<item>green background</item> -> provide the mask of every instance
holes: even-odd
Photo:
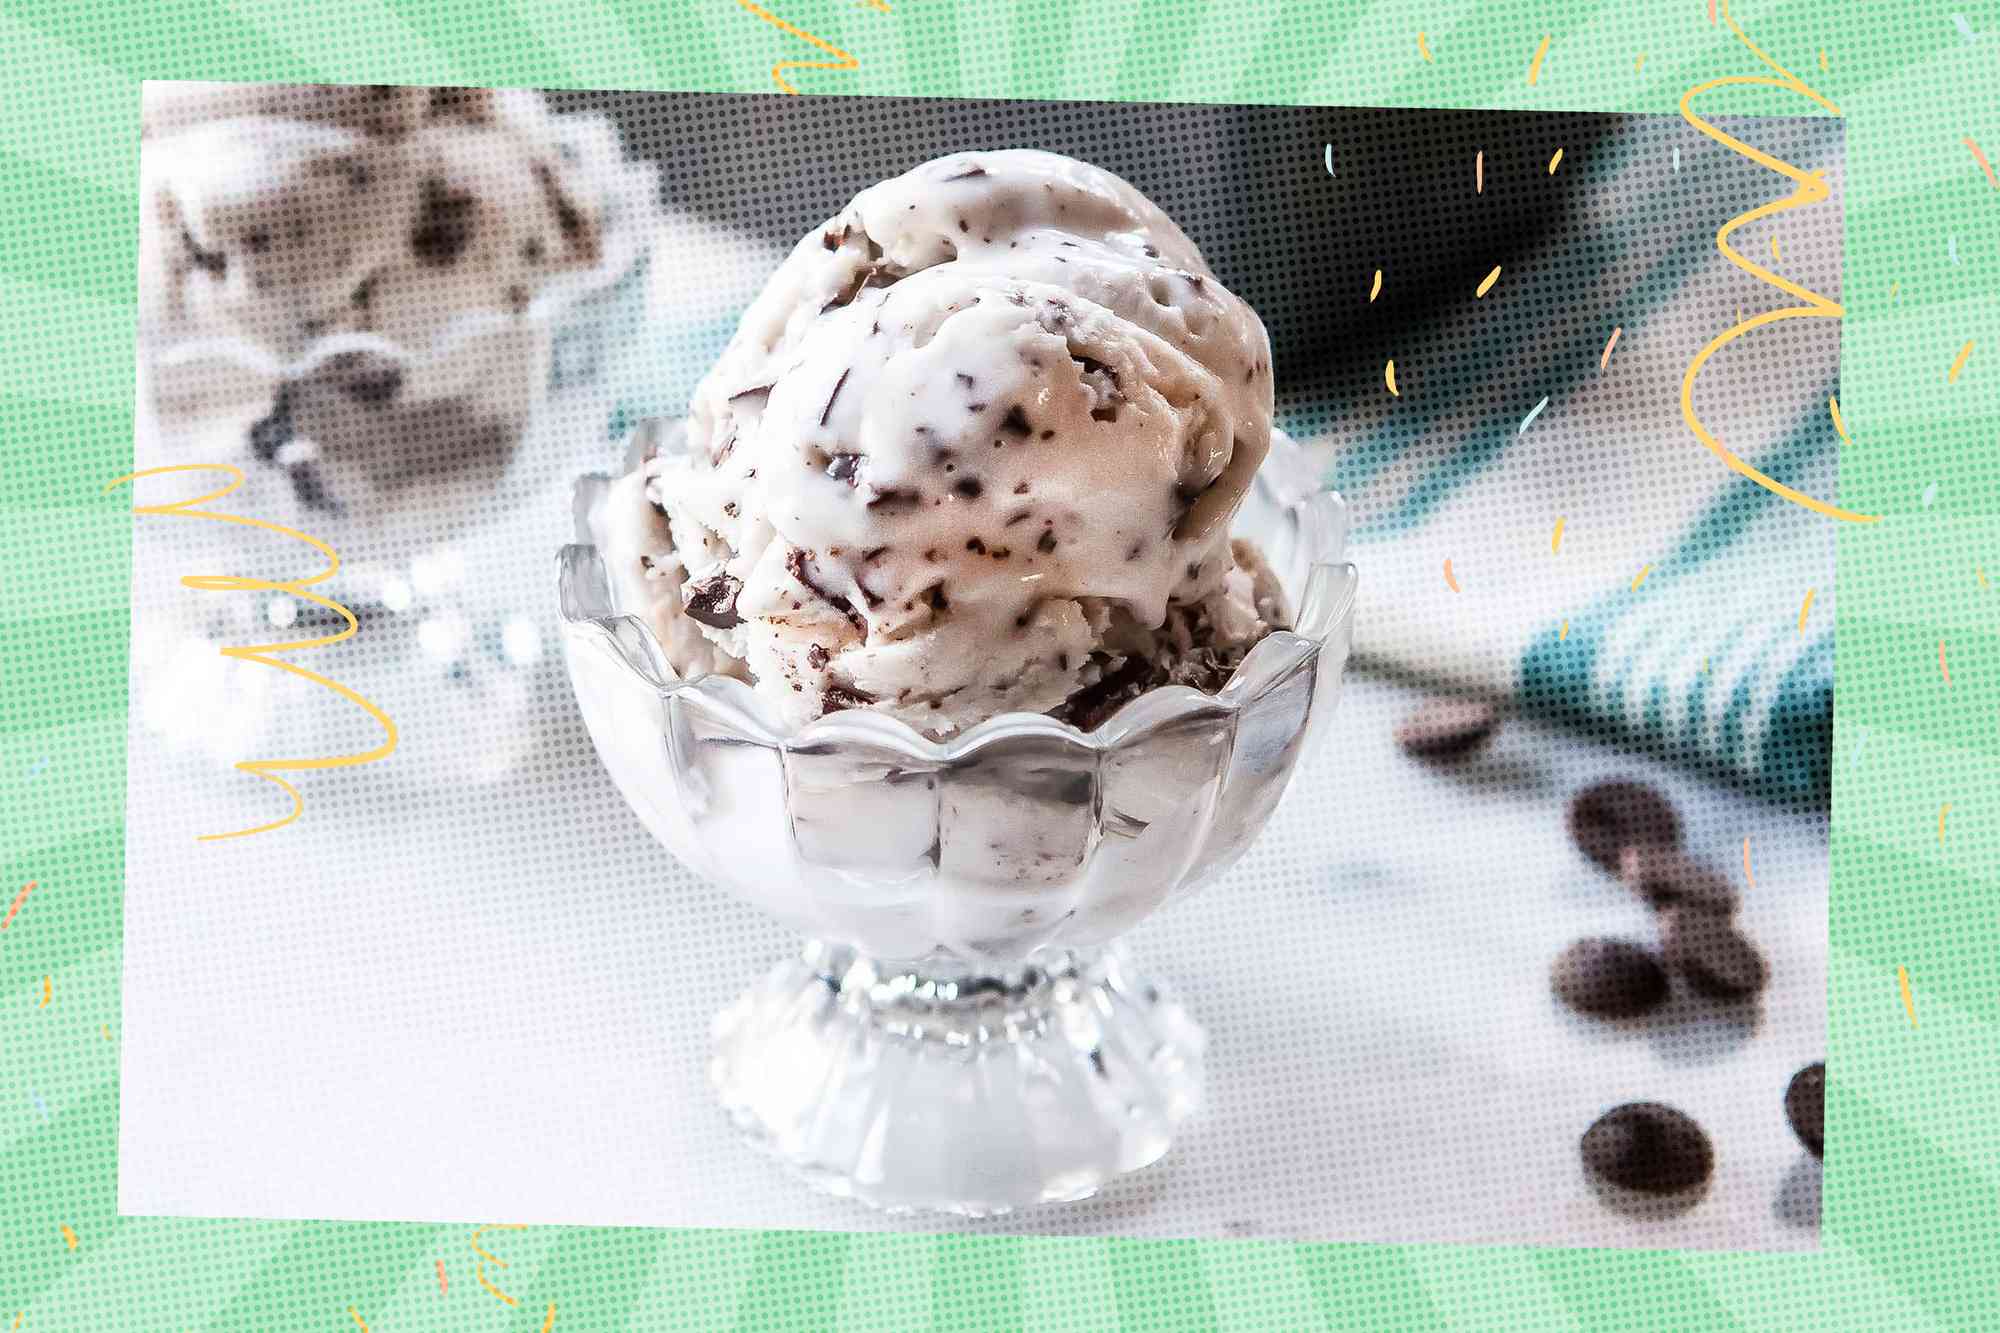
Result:
[[[149,77],[770,91],[773,61],[824,57],[728,0],[381,0],[348,6],[287,0],[121,4],[4,0],[0,29],[0,552],[0,912],[28,880],[38,884],[0,940],[0,1330],[286,1329],[405,1329],[542,1329],[554,1302],[555,1328],[1580,1327],[2000,1327],[2000,616],[2000,514],[2000,199],[1963,139],[2000,154],[2000,7],[1992,0],[1946,0],[1945,6],[1745,2],[1734,13],[1756,41],[1837,103],[1848,121],[1841,504],[1886,517],[1841,533],[1824,1251],[1814,1256],[538,1228],[485,1235],[511,1309],[476,1284],[469,1226],[121,1219],[115,1190],[130,498],[99,487],[130,466],[139,80]],[[804,92],[1677,112],[1684,89],[1721,74],[1764,72],[1700,2],[1533,4],[1438,0],[1131,0],[891,1],[887,14],[856,0],[771,0],[767,8],[855,54],[856,72],[791,71]],[[1788,93],[1732,88],[1702,101],[1706,112],[1821,113]],[[1903,1010],[1897,967],[1909,969],[1918,1027]],[[1966,340],[1978,344],[1955,385],[1944,373]],[[1535,86],[1525,76],[1543,35],[1553,38]],[[1687,436],[1687,467],[1719,466]]]

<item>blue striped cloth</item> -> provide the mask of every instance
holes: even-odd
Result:
[[[1589,153],[1564,157],[1562,185],[1575,197],[1569,222],[1512,255],[1465,255],[1465,290],[1437,292],[1430,314],[1392,333],[1399,397],[1388,394],[1381,359],[1346,367],[1311,390],[1279,390],[1279,423],[1324,460],[1328,480],[1352,505],[1360,580],[1356,660],[1513,700],[1522,708],[1729,775],[1778,798],[1826,800],[1832,718],[1834,522],[1790,504],[1731,472],[1695,440],[1679,413],[1680,378],[1691,356],[1738,317],[1796,302],[1729,265],[1715,250],[1715,230],[1732,216],[1789,192],[1789,183],[1702,137],[1678,118],[1635,118]],[[1766,473],[1811,495],[1834,498],[1837,441],[1827,403],[1838,391],[1838,321],[1813,318],[1763,327],[1712,360],[1696,388],[1695,406],[1714,435]],[[614,436],[647,415],[683,412],[693,387],[730,338],[742,307],[781,254],[684,216],[666,223],[650,319],[627,349]],[[1736,247],[1766,264],[1777,237],[1780,273],[1838,300],[1841,258],[1841,127],[1831,120],[1759,118],[1718,123],[1785,160],[1826,174],[1833,198],[1736,232]],[[1487,176],[1486,190],[1554,188]],[[1504,271],[1484,299],[1473,290],[1495,262]],[[1614,327],[1621,331],[1604,370],[1599,360]]]

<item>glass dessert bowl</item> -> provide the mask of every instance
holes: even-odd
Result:
[[[625,800],[672,854],[808,937],[809,942],[717,1017],[710,1081],[738,1128],[820,1188],[886,1209],[982,1215],[1089,1196],[1113,1177],[1157,1161],[1201,1098],[1203,1033],[1163,988],[1130,969],[1115,939],[1147,915],[1220,875],[1257,835],[1334,708],[1349,650],[1356,572],[1344,562],[1345,504],[1319,485],[1294,444],[1277,436],[1232,529],[1259,544],[1295,610],[1291,627],[1267,634],[1216,695],[1170,685],[1143,692],[1088,734],[1043,714],[1003,713],[942,742],[870,709],[848,709],[789,730],[745,682],[715,674],[679,680],[646,622],[614,606],[595,528],[607,477],[577,483],[579,538],[560,553],[560,611],[574,693],[599,753]]]

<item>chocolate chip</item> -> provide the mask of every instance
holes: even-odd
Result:
[[[257,228],[252,230],[245,235],[245,245],[253,253],[263,253],[268,250],[271,243],[271,236],[268,230],[263,228]]]
[[[1053,553],[1057,548],[1057,541],[1052,530],[1045,530],[1037,541],[1037,550],[1044,554]]]
[[[889,509],[914,506],[921,503],[922,497],[919,493],[898,488],[889,488],[876,491],[866,503],[866,507],[870,509],[882,508]]]
[[[1030,489],[1029,482],[1023,481],[1016,484],[1013,490],[1013,494],[1018,495],[1024,495],[1029,494]]]
[[[1676,1194],[1696,1188],[1708,1180],[1713,1170],[1714,1154],[1706,1134],[1695,1121],[1679,1111],[1659,1103],[1643,1102],[1619,1106],[1596,1121],[1583,1135],[1580,1147],[1586,1168],[1601,1179],[1621,1187],[1654,1195]]]
[[[841,611],[857,631],[865,631],[865,621],[861,614],[843,599],[835,597],[813,579],[807,561],[806,553],[802,549],[792,548],[785,557],[785,568],[796,580],[827,604]]]
[[[521,247],[521,255],[524,261],[531,263],[538,263],[544,258],[544,247],[539,237],[531,237],[524,241]]]
[[[957,226],[961,233],[969,233],[969,225],[964,218],[957,219]]]
[[[1489,739],[1499,723],[1499,709],[1490,701],[1475,699],[1437,699],[1422,705],[1396,727],[1396,743],[1408,754],[1433,760],[1458,760],[1471,755]]]
[[[295,437],[290,386],[283,386],[276,392],[270,412],[249,427],[248,438],[256,457],[266,462],[273,461],[280,449]]]
[[[205,250],[195,240],[191,233],[183,229],[181,233],[182,244],[191,263],[218,279],[225,276],[227,265],[227,257],[223,252]]]
[[[987,551],[982,540],[976,536],[966,541],[966,550],[976,554],[983,554]]]
[[[968,391],[974,388],[976,383],[975,379],[972,375],[962,372],[954,372],[955,379],[963,385]]]
[[[950,182],[986,176],[987,172],[983,167],[976,164],[972,164],[962,171],[953,175],[943,178],[945,182]]]
[[[1032,511],[1028,511],[1024,510],[1008,518],[1002,527],[1012,527],[1026,520],[1032,516]]]
[[[841,238],[837,237],[833,232],[829,231],[822,234],[823,248],[828,251],[836,251],[841,243]]]
[[[968,499],[977,499],[982,493],[983,487],[980,481],[975,478],[964,478],[955,483],[952,489],[959,495]]]
[[[583,239],[583,220],[581,214],[561,190],[550,168],[544,164],[536,164],[533,170],[546,202],[555,216],[559,231],[574,244]],[[594,255],[594,246],[589,246],[586,252]]]
[[[949,610],[949,603],[944,591],[944,586],[941,582],[928,588],[921,594],[926,602],[934,611],[941,612]]]
[[[470,243],[474,235],[477,201],[473,194],[449,189],[443,181],[433,178],[424,183],[417,223],[410,236],[410,249],[419,263],[432,267],[450,267]]]
[[[1688,904],[1725,915],[1735,912],[1739,894],[1730,879],[1675,848],[1656,846],[1630,846],[1621,853],[1619,879],[1657,910]]]
[[[684,611],[690,619],[713,628],[727,630],[743,623],[735,608],[742,586],[741,580],[722,572],[717,572],[704,578],[692,581],[686,587],[683,594]]]
[[[1813,1157],[1823,1157],[1825,1069],[1824,1062],[1810,1065],[1802,1069],[1793,1077],[1784,1095],[1786,1117],[1795,1133]]]
[[[1033,429],[1022,407],[1017,404],[1010,408],[999,424],[1002,429],[1024,439],[1032,434]]]
[[[826,649],[817,642],[809,646],[806,658],[808,665],[815,670],[823,669],[827,666],[830,659]]]
[[[1569,807],[1568,824],[1572,838],[1589,858],[1613,874],[1618,872],[1624,848],[1631,846],[1678,846],[1681,834],[1680,820],[1671,804],[1652,788],[1634,782],[1614,781],[1594,785],[1577,796]]]
[[[1044,441],[1049,440],[1054,438],[1056,433],[1053,429],[1046,429],[1041,432],[1040,437]]]
[[[1125,559],[1129,561],[1137,561],[1145,550],[1145,542],[1141,540],[1133,543],[1126,552]]]
[[[727,401],[732,403],[763,395],[767,395],[774,386],[770,384],[763,384],[744,388],[730,395]]]
[[[1765,986],[1769,969],[1753,944],[1737,930],[1726,915],[1686,903],[1669,913],[1665,932],[1664,951],[1668,965],[1698,993],[1716,999],[1740,999],[1754,994]]]
[[[825,714],[864,706],[875,701],[873,697],[865,692],[851,687],[836,685],[828,685],[822,693],[822,709]]]
[[[1605,938],[1585,938],[1574,943],[1557,958],[1550,972],[1554,991],[1565,1004],[1578,1011],[1610,1018],[1634,1017],[1658,1007],[1666,999],[1669,987],[1666,973],[1648,950],[1632,942]]]
[[[857,485],[861,456],[853,453],[839,453],[831,456],[826,469],[827,475],[837,480],[846,481],[850,487]]]
[[[827,425],[832,408],[851,372],[851,367],[844,369],[836,381],[819,417],[819,424],[822,428]]]

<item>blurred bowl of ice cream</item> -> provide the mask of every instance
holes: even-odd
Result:
[[[382,557],[424,547],[481,513],[500,513],[520,482],[534,422],[550,394],[591,375],[622,320],[637,319],[656,216],[657,169],[625,158],[616,129],[602,116],[551,114],[540,94],[519,89],[151,83],[144,88],[141,151],[139,465],[232,462],[247,476],[237,506],[334,541],[346,556]]]
[[[1254,839],[1334,706],[1348,650],[1355,572],[1343,562],[1346,511],[1271,422],[1270,346],[1257,315],[1225,289],[1175,224],[1118,177],[1051,153],[956,153],[865,191],[782,262],[694,398],[688,418],[641,430],[624,475],[578,484],[579,540],[560,559],[561,613],[574,692],[601,757],[625,799],[667,849],[814,941],[718,1019],[712,1081],[739,1127],[817,1185],[881,1206],[981,1214],[1081,1196],[1161,1155],[1199,1099],[1202,1034],[1158,984],[1129,973],[1113,941],[1147,914],[1219,875]]]

